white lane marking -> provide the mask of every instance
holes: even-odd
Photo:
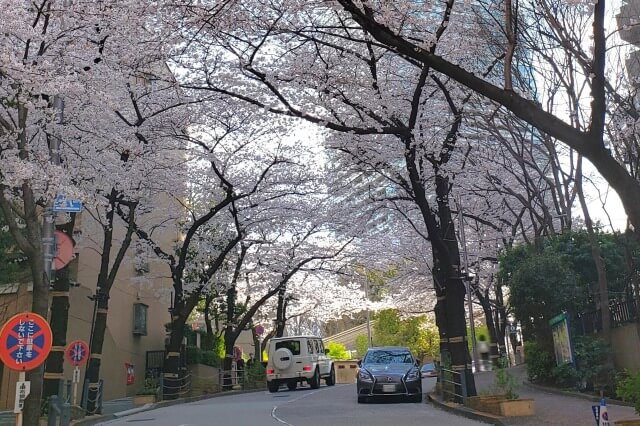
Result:
[[[348,384],[339,385],[330,387],[327,387],[307,393],[291,400],[285,402],[279,406],[274,406],[271,413],[272,418],[273,418],[280,423],[289,426],[295,426],[291,424],[280,418],[276,415],[276,411],[279,407],[283,405],[292,403],[302,399],[320,392],[328,390],[332,388],[336,388],[342,386],[348,386]]]

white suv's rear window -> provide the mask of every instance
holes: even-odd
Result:
[[[293,356],[294,355],[300,355],[300,341],[298,340],[287,340],[285,341],[279,341],[275,343],[275,350],[277,350],[281,348],[286,348],[290,350]]]

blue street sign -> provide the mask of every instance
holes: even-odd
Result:
[[[53,207],[53,211],[58,212],[74,212],[79,213],[82,209],[82,202],[78,200],[72,200],[66,199],[64,195],[58,195],[54,201]]]

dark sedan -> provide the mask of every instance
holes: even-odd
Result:
[[[376,347],[369,349],[359,364],[360,368],[357,377],[357,394],[359,403],[367,401],[370,397],[379,396],[403,396],[414,402],[422,402],[422,391],[421,374],[418,364],[408,348],[402,347]]]

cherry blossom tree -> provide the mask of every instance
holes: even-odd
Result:
[[[0,171],[0,208],[8,220],[10,232],[29,260],[34,291],[32,310],[44,317],[48,317],[49,277],[45,275],[45,254],[42,247],[40,224],[42,214],[57,194],[84,200],[86,195],[77,184],[96,175],[81,176],[74,172],[82,169],[78,161],[82,158],[96,158],[107,152],[99,150],[109,143],[116,145],[133,136],[134,130],[113,126],[116,115],[103,114],[104,106],[119,104],[122,92],[115,88],[134,75],[145,64],[156,61],[159,56],[155,34],[146,30],[146,20],[155,6],[121,2],[117,4],[70,2],[44,0],[30,4],[11,1],[1,2],[0,20],[8,24],[2,32],[0,46],[0,153],[2,160]],[[31,372],[32,391],[25,404],[25,422],[34,424],[39,415],[42,374],[41,369]],[[66,339],[66,319],[56,315],[55,332],[56,348],[63,347]],[[54,308],[69,305],[62,293],[55,296]],[[97,139],[101,135],[109,136],[105,140]],[[95,130],[92,140],[88,130]],[[54,285],[61,285],[62,276]],[[62,359],[57,352],[53,358]]]

